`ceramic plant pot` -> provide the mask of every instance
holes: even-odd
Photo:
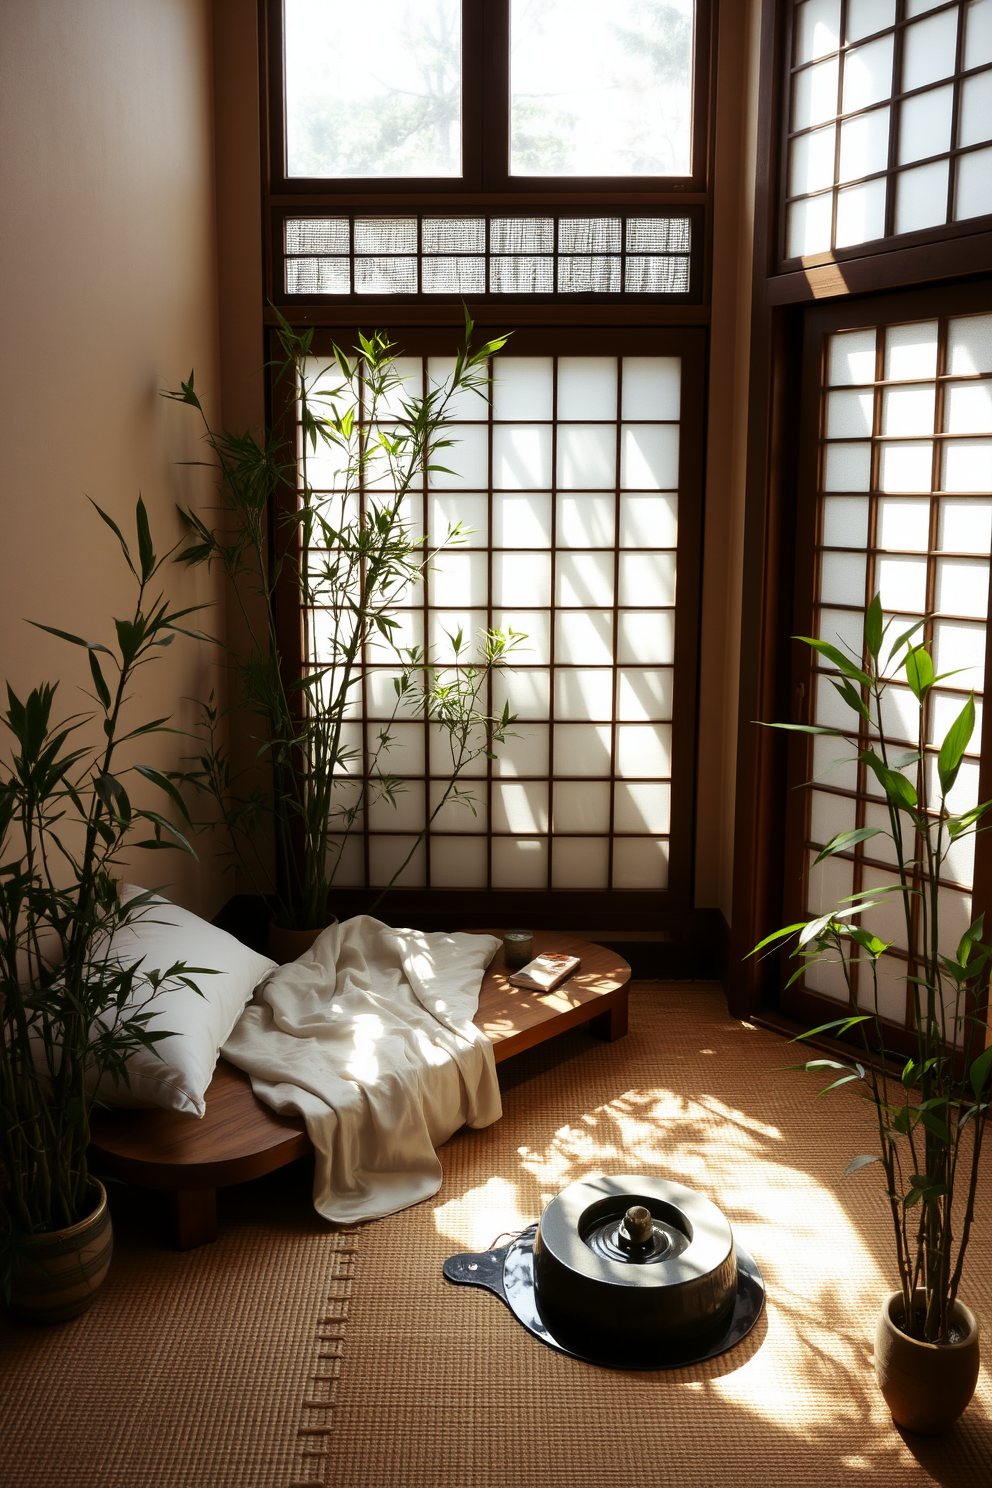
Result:
[[[21,1320],[41,1324],[65,1322],[84,1312],[92,1303],[107,1274],[112,1254],[112,1228],[106,1193],[102,1184],[93,1179],[92,1188],[97,1198],[96,1206],[88,1217],[68,1228],[32,1235],[24,1242],[24,1252],[14,1265],[10,1303],[10,1312]]]
[[[878,1321],[875,1344],[875,1366],[878,1383],[896,1424],[919,1435],[936,1435],[948,1430],[964,1411],[973,1396],[979,1373],[979,1325],[972,1311],[960,1301],[955,1304],[954,1321],[963,1336],[959,1342],[944,1345],[921,1342],[906,1335],[898,1325],[904,1313],[902,1292],[894,1292],[885,1300]],[[918,1291],[915,1296],[922,1306],[924,1292]]]
[[[325,926],[307,929],[287,929],[278,925],[273,917],[269,923],[269,953],[272,959],[283,965],[295,960],[309,950],[319,935],[332,924],[337,923],[337,917],[332,917]]]

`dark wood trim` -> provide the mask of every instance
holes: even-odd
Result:
[[[752,331],[752,373],[746,501],[734,862],[734,889],[728,994],[734,1015],[743,1016],[777,997],[777,957],[755,959],[749,954],[760,939],[779,923],[784,839],[784,783],[788,749],[782,735],[760,724],[790,717],[790,641],[794,575],[795,463],[800,325],[795,317],[779,311],[773,316],[759,315]]]
[[[709,306],[682,304],[648,298],[636,303],[617,295],[608,301],[564,303],[556,297],[554,301],[531,299],[468,300],[464,301],[475,323],[513,325],[527,329],[536,328],[673,328],[708,325],[711,314]],[[414,328],[463,327],[464,314],[461,301],[398,303],[396,298],[380,299],[365,297],[361,303],[326,302],[289,300],[278,310],[293,326],[335,327],[342,333],[387,323],[398,331]],[[277,324],[275,311],[268,308],[263,315],[264,323],[270,326]]]
[[[782,716],[787,702],[788,652],[782,650],[791,608],[791,572],[784,555],[792,549],[782,532],[790,502],[788,451],[795,434],[798,329],[794,312],[769,308],[765,284],[774,254],[777,177],[773,152],[780,97],[779,8],[775,0],[762,0],[755,198],[742,603],[734,849],[734,881],[727,988],[731,1012],[743,1018],[776,994],[778,980],[774,965],[748,957],[781,904],[782,821],[778,801],[786,757],[780,738],[755,722]]]
[[[594,932],[598,942],[617,952],[632,966],[634,978],[726,981],[729,929],[721,910],[708,908],[679,913],[658,902],[660,896],[650,891],[555,891],[545,894],[519,890],[393,889],[373,911],[383,921],[422,930],[467,930],[483,924],[522,924],[537,930],[554,929],[586,935]],[[267,951],[270,908],[262,897],[235,893],[212,921],[264,955]],[[331,908],[341,920],[372,912],[377,890],[339,889]],[[651,939],[644,938],[644,922],[649,922]]]
[[[811,1025],[817,1026],[843,1016],[843,1006],[826,998],[810,998],[803,1021],[799,1022],[773,1011],[763,1010],[751,1014],[751,1021],[757,1026],[775,1033],[790,1041],[794,1040]],[[884,1066],[888,1075],[897,1078],[901,1072],[905,1058],[917,1052],[914,1039],[907,1035],[907,1029],[883,1021],[882,1025],[888,1044],[889,1058],[873,1059],[872,1064],[877,1068]],[[839,1040],[823,1033],[811,1039],[804,1039],[796,1052],[796,1063],[800,1062],[808,1050],[849,1058],[854,1054],[865,1055],[856,1028]]]
[[[833,258],[769,278],[767,285],[767,301],[770,306],[804,303],[840,296],[882,291],[984,273],[992,264],[992,232],[988,217],[958,225],[969,229],[958,236],[909,244],[904,237],[891,246],[868,255],[846,257],[839,250]]]
[[[455,203],[433,191],[408,192],[401,187],[395,191],[359,194],[345,190],[339,192],[286,192],[271,200],[270,207],[288,212],[305,211],[327,214],[350,212],[367,215],[383,211],[391,214],[422,211],[453,213],[516,210],[537,215],[574,210],[602,212],[625,208],[632,211],[671,208],[678,210],[692,206],[705,206],[709,199],[707,191],[602,190],[593,194],[577,189],[548,194],[548,201],[535,203],[533,195],[514,190],[498,192],[466,191]]]

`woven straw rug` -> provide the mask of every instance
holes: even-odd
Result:
[[[814,1085],[800,1073],[775,1073],[796,1055],[778,1036],[730,1020],[718,989],[661,985],[636,990],[628,1038],[606,1046],[577,1031],[502,1067],[505,1116],[493,1129],[459,1134],[443,1148],[444,1184],[434,1200],[351,1234],[334,1234],[311,1214],[305,1164],[223,1196],[219,1242],[182,1256],[161,1248],[139,1195],[121,1188],[114,1195],[117,1251],[105,1293],[91,1313],[65,1328],[42,1333],[0,1321],[0,1483],[5,1488],[317,1488],[675,1488],[793,1488],[797,1485],[986,1488],[992,1483],[992,1384],[986,1367],[971,1407],[951,1435],[930,1442],[896,1432],[873,1385],[870,1345],[880,1296],[889,1289],[888,1216],[869,1171],[840,1184],[848,1157],[871,1148],[866,1109],[848,1090],[814,1102]],[[652,1173],[697,1186],[722,1207],[765,1274],[769,1306],[755,1330],[735,1351],[705,1365],[669,1373],[610,1373],[556,1355],[528,1336],[493,1296],[444,1283],[440,1264],[451,1252],[479,1248],[531,1221],[560,1186],[596,1170]],[[992,1171],[966,1278],[966,1296],[988,1328],[986,1356],[992,1364]]]
[[[355,1233],[335,1232],[314,1214],[309,1198],[312,1173],[306,1160],[263,1179],[219,1194],[220,1236],[214,1244],[181,1254],[165,1247],[156,1197],[120,1186],[111,1187],[116,1249],[106,1286],[89,1312],[63,1327],[41,1330],[0,1318],[0,1485],[7,1488],[279,1488],[310,1476],[310,1453],[321,1440],[316,1429],[327,1423],[344,1339],[355,1247]]]
[[[872,1340],[880,1297],[889,1290],[888,1215],[869,1171],[839,1183],[850,1156],[872,1150],[865,1105],[845,1090],[817,1102],[811,1076],[774,1072],[798,1057],[780,1037],[729,1019],[719,990],[661,985],[631,995],[631,1033],[613,1045],[601,1045],[580,1030],[519,1058],[505,1081],[504,1120],[486,1131],[460,1133],[442,1149],[445,1183],[434,1201],[363,1229],[359,1240],[347,1348],[325,1463],[310,1481],[345,1488],[753,1488],[949,1485],[953,1488],[990,1488],[992,1478],[992,1167],[967,1279],[967,1297],[987,1328],[986,1364],[976,1398],[956,1430],[941,1441],[901,1438],[877,1394],[872,1371]],[[758,1262],[768,1287],[768,1311],[737,1350],[701,1366],[668,1374],[604,1371],[554,1354],[528,1335],[494,1296],[444,1282],[440,1265],[449,1253],[486,1248],[503,1231],[519,1230],[566,1183],[597,1170],[651,1173],[695,1186],[718,1202]]]

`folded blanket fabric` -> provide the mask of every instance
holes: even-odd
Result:
[[[277,1112],[302,1114],[316,1153],[314,1205],[325,1218],[342,1224],[380,1217],[423,1200],[439,1190],[443,1171],[434,1149],[465,1124],[484,1128],[502,1115],[492,1044],[474,1025],[483,973],[499,944],[492,936],[395,930],[368,916],[359,916],[323,931],[307,954],[271,973],[261,984],[222,1050],[223,1056],[249,1073],[255,1094]]]

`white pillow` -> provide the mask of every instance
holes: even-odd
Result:
[[[179,960],[192,967],[210,968],[217,974],[192,977],[203,996],[182,985],[162,992],[151,1005],[148,1031],[168,1030],[175,1036],[157,1041],[153,1050],[138,1048],[128,1059],[129,1086],[105,1074],[96,1093],[106,1105],[134,1107],[159,1106],[203,1117],[204,1097],[213,1075],[219,1053],[257,985],[277,964],[245,946],[233,936],[167,900],[158,898],[133,922],[120,928],[111,941],[112,950],[126,966],[143,958],[144,970],[164,970]],[[124,902],[143,890],[124,885],[121,896]]]

